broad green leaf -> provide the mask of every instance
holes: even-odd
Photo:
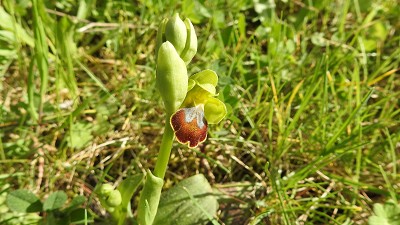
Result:
[[[225,105],[223,102],[216,98],[209,98],[207,102],[204,107],[205,118],[209,124],[214,124],[218,123],[224,118],[227,113],[227,110]]]
[[[63,211],[67,212],[71,212],[71,211],[76,209],[83,204],[86,200],[87,199],[83,196],[79,195],[75,197],[74,197],[67,208]]]
[[[374,214],[376,215],[371,216],[368,220],[369,225],[400,225],[400,205],[395,202],[390,200],[383,204],[378,203],[374,204]]]
[[[371,225],[391,225],[387,219],[385,218],[380,217],[376,216],[371,216],[368,220],[368,224]]]
[[[79,149],[84,147],[91,141],[93,137],[91,133],[93,128],[91,124],[79,122],[72,124],[70,132],[69,131],[68,146],[70,147]]]
[[[173,225],[177,224],[181,225],[202,224],[207,224],[212,220],[216,213],[218,208],[218,203],[213,193],[211,186],[202,174],[198,174],[184,180],[166,192],[162,194],[157,214],[155,220],[154,225]]]
[[[190,79],[192,79],[197,82],[195,83],[202,84],[211,84],[215,87],[217,85],[218,81],[218,77],[216,73],[213,71],[208,69],[197,73],[191,76],[190,75]]]
[[[57,191],[49,195],[49,196],[43,204],[43,210],[45,211],[49,211],[57,209],[62,207],[65,203],[67,199],[67,196],[65,192],[61,191]]]
[[[19,189],[21,190],[17,190],[10,192],[7,196],[7,205],[10,210],[17,212],[38,212],[42,211],[42,204],[38,197],[31,192],[27,190]]]

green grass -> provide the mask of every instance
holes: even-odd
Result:
[[[198,52],[188,69],[189,75],[208,67],[219,74],[219,98],[227,104],[228,115],[222,123],[210,126],[208,140],[197,149],[192,150],[175,142],[166,177],[165,190],[184,178],[202,172],[221,194],[217,221],[221,224],[365,224],[372,213],[372,204],[390,199],[397,201],[400,197],[399,155],[400,151],[400,32],[400,7],[396,0],[340,1],[267,1],[198,1],[137,1],[61,1],[56,4],[44,0],[24,1],[4,0],[0,9],[0,194],[20,188],[30,189],[43,198],[58,190],[66,191],[70,199],[79,194],[89,197],[99,181],[119,182],[128,174],[141,173],[154,166],[163,131],[164,112],[160,97],[155,88],[155,40],[157,28],[162,19],[177,12],[193,21],[199,41]],[[86,206],[101,221],[107,217],[94,197]]]

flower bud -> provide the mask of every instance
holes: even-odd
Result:
[[[168,41],[162,44],[158,52],[157,62],[156,79],[156,84],[159,91],[164,102],[167,114],[170,115],[176,111],[180,106],[185,99],[188,88],[188,82],[187,69],[184,61],[180,58],[173,45]]]
[[[112,190],[109,194],[107,198],[106,199],[106,203],[111,207],[115,207],[120,205],[122,201],[121,193],[117,190]]]
[[[111,184],[107,183],[103,184],[96,190],[96,194],[97,193],[102,206],[106,208],[108,212],[114,212],[115,208],[121,204],[122,200],[121,194],[119,190],[115,190],[113,186]]]
[[[186,44],[187,36],[187,29],[185,24],[180,18],[178,13],[177,13],[171,18],[170,18],[166,24],[165,30],[165,34],[166,40],[172,43],[179,55],[182,53],[185,48]]]
[[[188,65],[192,59],[197,51],[197,37],[193,26],[190,19],[186,18],[183,22],[178,13],[176,13],[172,18],[168,19],[164,19],[161,23],[158,29],[157,37],[156,50],[156,56],[158,56],[158,52],[160,47],[165,41],[169,41],[174,47],[178,54],[183,60]]]
[[[99,188],[97,193],[102,197],[108,196],[114,189],[114,188],[111,184],[107,183],[103,184],[99,187]]]

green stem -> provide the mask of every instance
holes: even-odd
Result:
[[[172,147],[173,140],[174,136],[174,134],[169,122],[169,115],[167,115],[166,119],[164,132],[157,160],[154,171],[154,175],[162,179],[164,179],[165,174],[167,169],[169,159]]]

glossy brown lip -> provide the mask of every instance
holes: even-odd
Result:
[[[207,137],[207,132],[208,124],[204,117],[204,111],[199,107],[194,107],[190,108],[184,108],[180,109],[171,116],[170,123],[174,131],[176,137],[179,143],[186,144],[191,148],[197,147],[201,143],[205,141]]]

